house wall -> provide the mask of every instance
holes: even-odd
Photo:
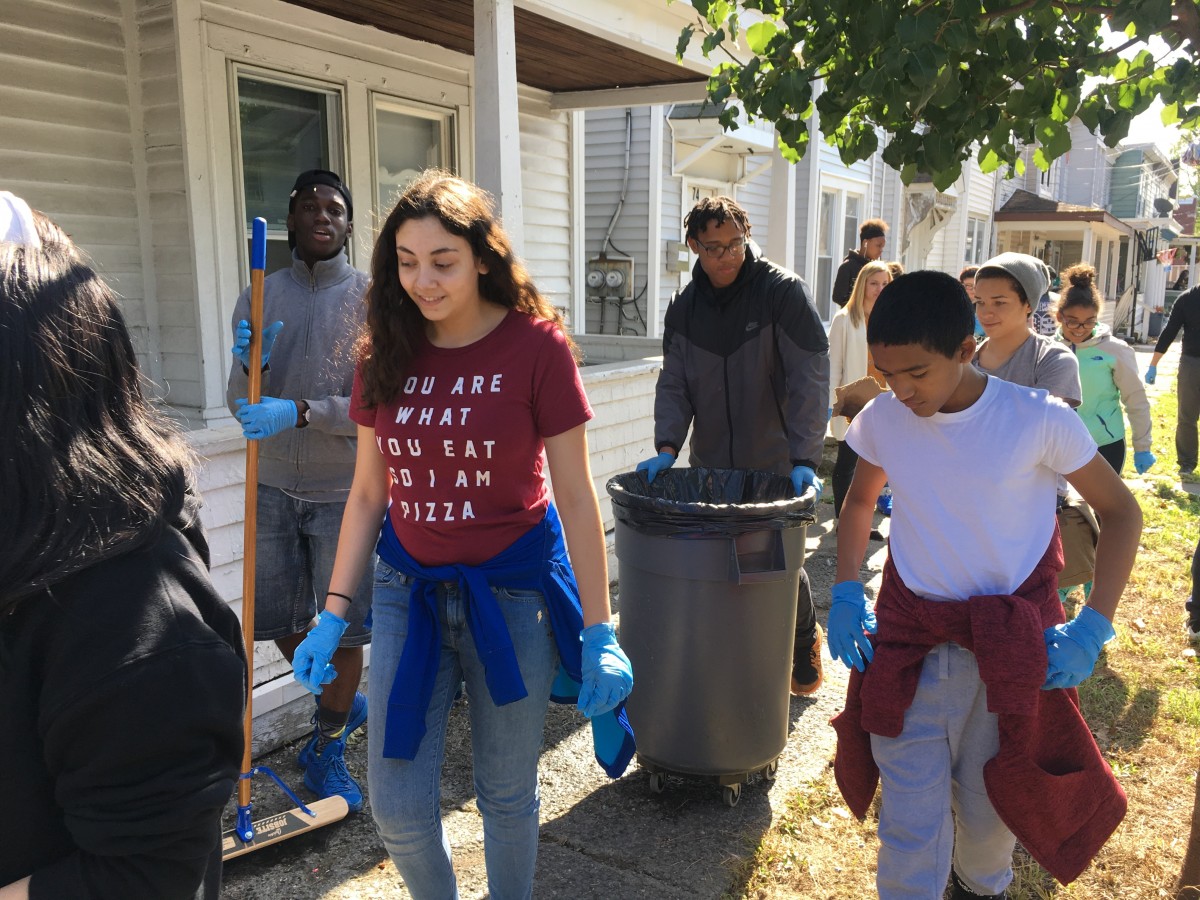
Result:
[[[53,3],[37,0],[21,0],[0,6],[0,49],[6,65],[0,84],[0,170],[4,175],[4,186],[53,218],[88,252],[97,269],[117,293],[140,359],[148,372],[155,372],[153,296],[148,295],[142,248],[145,228],[139,218],[139,195],[145,179],[142,147],[131,100],[138,92],[137,41],[132,32],[133,4],[119,0],[70,0]]]
[[[1066,174],[1064,181],[1063,200],[1068,203],[1093,208],[1104,208],[1108,206],[1111,164],[1108,160],[1107,149],[1099,138],[1092,134],[1080,120],[1074,118],[1070,125],[1072,148],[1066,156]]]
[[[650,218],[651,115],[661,114],[656,107],[633,107],[628,110],[621,108],[588,111],[585,116],[586,193],[584,259],[595,259],[602,251],[611,256],[628,256],[634,258],[634,296],[647,284],[648,249]],[[615,305],[609,303],[603,311],[604,324],[601,328],[601,304],[589,301],[586,308],[586,334],[618,334],[618,313]],[[604,245],[607,229],[620,200],[624,181],[627,120],[631,134],[629,174],[624,203],[610,239],[612,245]],[[644,297],[639,305],[645,316]],[[662,266],[661,256],[654,264]]]

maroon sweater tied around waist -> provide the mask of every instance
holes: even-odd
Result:
[[[1057,574],[1064,564],[1057,528],[1048,550],[1035,569],[1013,595],[974,596],[963,602],[930,601],[915,595],[902,582],[889,556],[875,610],[878,623],[874,657],[864,673],[851,671],[845,710],[831,721],[838,735],[834,772],[843,797],[856,816],[865,817],[878,785],[879,773],[871,751],[870,733],[893,738],[901,733],[905,712],[913,700],[925,656],[938,644],[951,641],[975,653],[990,712],[998,715],[999,751],[984,767],[985,786],[995,810],[1032,857],[1062,884],[1071,882],[1083,872],[1125,815],[1127,800],[1080,712],[1076,689],[1041,690],[1047,670],[1044,630],[1065,620],[1057,592]]]

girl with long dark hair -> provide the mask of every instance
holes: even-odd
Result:
[[[0,688],[6,700],[0,747],[10,828],[0,846],[0,896],[217,898],[220,879],[220,815],[236,781],[242,750],[242,715],[246,673],[238,621],[209,581],[207,548],[189,487],[192,458],[178,430],[144,396],[132,343],[114,296],[57,226],[10,194],[0,204],[10,215],[0,246],[0,592]]]
[[[592,415],[560,314],[535,287],[477,187],[443,172],[427,172],[406,189],[384,224],[375,245],[351,416],[359,425],[357,461],[324,613],[294,656],[295,677],[315,693],[336,674],[329,663],[362,568],[377,543],[379,558],[374,587],[373,651],[369,679],[369,789],[371,808],[385,846],[414,898],[453,897],[457,891],[438,799],[447,717],[459,685],[465,680],[472,734],[474,781],[483,822],[489,891],[496,900],[531,896],[538,837],[538,761],[548,700],[574,684],[580,708],[594,723],[612,718],[632,686],[632,673],[611,626],[603,529],[589,466],[585,424]],[[632,748],[606,760],[619,775]],[[544,467],[554,475],[554,503],[550,499]]]

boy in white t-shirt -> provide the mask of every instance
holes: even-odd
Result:
[[[838,539],[838,568],[827,632],[831,654],[853,669],[846,710],[833,722],[839,733],[836,766],[839,785],[853,811],[865,815],[879,778],[883,782],[877,884],[880,898],[940,899],[952,875],[955,898],[1001,897],[1012,878],[1014,835],[1058,879],[1067,883],[1082,872],[1124,814],[1125,798],[1078,712],[1074,686],[1090,675],[1102,646],[1114,636],[1111,622],[1134,561],[1141,527],[1141,511],[1071,408],[1045,392],[1000,381],[974,368],[973,308],[959,282],[941,272],[905,274],[883,289],[871,316],[867,337],[873,361],[891,387],[855,417],[846,438],[861,458],[842,511]],[[1074,621],[1064,624],[1056,589],[1062,558],[1055,516],[1057,475],[1063,474],[1103,520],[1093,593]],[[886,481],[895,498],[888,562],[874,612],[869,608],[859,577],[876,497]]]

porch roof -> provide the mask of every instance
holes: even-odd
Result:
[[[1104,209],[1070,204],[1041,197],[1023,189],[1018,189],[993,216],[997,223],[1011,224],[1018,223],[1092,223],[1104,225],[1123,234],[1132,235],[1134,231],[1133,227]]]
[[[656,56],[517,6],[514,11],[517,79],[522,84],[556,93],[685,84],[704,85],[708,75],[663,57]],[[473,57],[474,53],[474,0],[446,0],[432,5],[426,0],[360,0],[356,3],[346,3],[342,0],[286,0],[292,4],[419,41],[435,44]]]

